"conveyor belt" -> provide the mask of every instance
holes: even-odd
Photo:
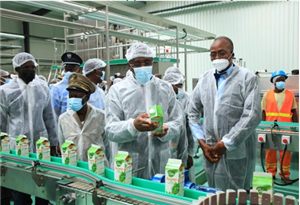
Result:
[[[193,198],[176,196],[157,191],[143,186],[138,186],[122,184],[101,176],[95,174],[87,170],[80,167],[68,166],[54,162],[44,161],[40,160],[40,164],[36,169],[36,174],[45,178],[51,178],[56,180],[54,184],[59,184],[59,188],[55,191],[58,193],[64,192],[64,190],[70,190],[73,194],[83,192],[91,199],[93,194],[97,196],[98,199],[105,200],[117,201],[121,204],[179,204],[191,204],[192,201],[199,196],[206,196],[203,193],[190,190],[185,190],[188,194],[186,195],[191,195],[191,191],[198,195]],[[13,154],[1,153],[1,169],[5,168],[4,175],[0,178],[5,179],[7,170],[13,170],[13,169],[19,173],[26,172],[28,176],[33,170],[30,165],[36,159],[33,158],[17,156]],[[101,187],[96,187],[97,182],[101,184],[102,183]],[[68,180],[70,181],[64,184],[62,180]],[[164,185],[159,184],[155,184],[155,186],[159,187]],[[75,194],[72,199],[77,199]],[[143,179],[134,179],[138,181]],[[41,185],[45,185],[44,181]],[[79,163],[85,163],[84,161]],[[5,186],[5,183],[1,183]],[[16,176],[17,180],[18,176]]]

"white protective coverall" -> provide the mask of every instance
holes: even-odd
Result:
[[[0,92],[1,132],[5,132],[9,134],[10,138],[10,143],[11,149],[15,149],[15,138],[22,134],[28,136],[30,147],[30,152],[36,152],[35,143],[41,137],[45,137],[49,139],[51,146],[56,146],[58,142],[57,135],[57,125],[56,118],[51,99],[50,91],[46,82],[40,79],[36,75],[34,79],[28,84],[18,77],[11,80],[11,82],[0,87]]]
[[[95,84],[95,92],[90,95],[90,100],[89,98],[88,104],[90,104],[97,108],[102,109],[100,110],[104,110],[105,108],[105,95],[104,91],[97,86]]]
[[[180,108],[175,96],[175,94],[170,84],[154,77],[146,83],[142,84],[135,79],[133,75],[129,75],[125,79],[111,87],[106,99],[106,125],[105,130],[108,138],[112,141],[118,143],[118,150],[123,151],[128,151],[133,161],[133,171],[134,169],[146,167],[133,175],[142,178],[149,179],[155,174],[165,172],[165,166],[168,160],[171,156],[171,140],[176,137],[179,137],[180,131],[182,124],[182,112],[179,112]],[[162,106],[164,122],[169,128],[166,135],[162,137],[151,137],[149,132],[140,132],[135,129],[133,125],[134,119],[140,114],[148,112],[149,106],[158,105]]]
[[[60,147],[66,140],[70,140],[74,142],[77,147],[77,159],[81,161],[88,161],[87,152],[90,147],[93,144],[97,145],[101,147],[105,150],[106,159],[110,159],[109,158],[106,153],[109,149],[108,141],[105,135],[104,129],[105,125],[105,115],[104,111],[99,109],[92,106],[88,106],[87,112],[83,125],[81,122],[77,113],[70,109],[69,109],[59,117],[58,126],[58,136]],[[104,166],[108,166],[108,162],[106,161]]]
[[[69,92],[66,89],[68,85],[68,80],[65,75],[62,80],[59,82],[53,85],[51,89],[51,92],[53,104],[55,111],[57,114],[57,116],[61,115],[62,113],[66,112],[66,111],[68,107],[67,103],[68,101],[68,96]]]
[[[213,147],[219,140],[223,141],[227,149],[226,153],[222,156],[219,162],[212,164],[203,156],[204,167],[206,174],[209,186],[213,187],[220,188],[224,191],[227,189],[244,189],[248,190],[252,185],[253,173],[255,169],[256,149],[256,145],[257,141],[256,136],[255,129],[260,122],[261,118],[260,96],[257,77],[247,69],[235,65],[230,75],[221,83],[217,89],[214,69],[208,71],[200,77],[198,83],[191,96],[188,113],[190,126],[194,137],[199,136],[197,130],[194,129],[197,124],[200,129],[200,110],[204,107],[204,123],[202,129],[204,137],[207,144]]]

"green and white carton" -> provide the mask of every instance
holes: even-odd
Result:
[[[10,142],[9,135],[6,133],[1,132],[0,137],[1,135],[1,141],[0,152],[10,153]]]
[[[165,168],[165,192],[171,194],[180,196],[184,196],[184,184],[185,174],[184,176],[185,169],[183,163],[182,165],[182,160],[178,159],[169,159],[167,164]]]
[[[130,157],[128,152],[122,151],[118,151],[118,152],[114,159],[114,180],[121,183],[128,184],[132,184],[132,158]]]
[[[67,140],[63,143],[63,144],[61,148],[62,154],[62,162],[63,164],[77,166],[77,148],[73,141]]]
[[[37,141],[36,142],[36,154],[37,158],[41,160],[45,160],[50,161],[50,143],[48,139],[44,137],[39,137],[41,138]]]
[[[28,138],[24,135],[20,135],[16,138],[15,143],[16,141],[16,154],[20,156],[24,156],[28,157],[29,155],[29,145]]]
[[[104,175],[104,167],[105,169],[104,163],[105,159],[104,154],[104,150],[100,148],[101,147],[94,144],[92,144],[92,145],[88,150],[88,162],[89,170],[99,175]]]
[[[162,107],[159,105],[156,105],[149,107],[149,111],[150,117],[151,122],[155,122],[159,124],[159,127],[152,131],[151,133],[153,133],[162,132],[163,130],[163,116]]]
[[[271,202],[273,202],[273,195],[274,189],[273,178],[271,173],[259,172],[254,172],[253,175],[253,186],[252,184],[253,189],[258,191],[259,195],[259,204],[263,203],[262,202],[262,192],[266,192],[270,194],[271,194]]]

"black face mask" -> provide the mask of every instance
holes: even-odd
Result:
[[[32,81],[35,77],[35,70],[22,70],[21,73],[21,77],[24,81],[28,83]]]

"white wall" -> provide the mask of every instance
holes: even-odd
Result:
[[[235,48],[234,51],[236,58],[242,58],[246,63],[246,67],[252,71],[266,69],[269,71],[274,71],[278,69],[282,69],[288,72],[294,69],[299,69],[299,2],[283,1],[273,1],[267,2],[253,1],[240,1],[238,2],[223,2],[179,10],[162,14],[160,16],[168,19],[201,29],[215,34],[218,36],[225,35],[232,39]],[[209,53],[199,53],[197,54],[188,54],[188,73],[187,71],[188,83],[187,89],[190,93],[192,89],[192,83],[191,78],[195,78],[211,68]],[[195,3],[195,1],[191,2],[186,2],[160,2],[147,5],[140,9],[146,12]],[[212,40],[204,42],[196,42],[192,44],[209,48]],[[184,70],[184,60],[183,55],[180,55],[180,68]]]

